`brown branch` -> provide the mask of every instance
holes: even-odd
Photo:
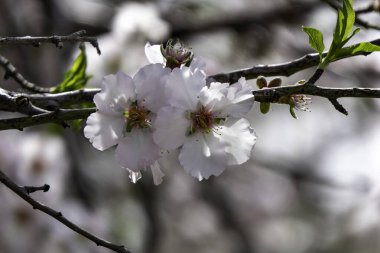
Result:
[[[37,186],[25,186],[23,187],[27,194],[33,193],[37,191],[41,191],[46,192],[50,189],[50,186],[46,184],[42,185],[44,186],[35,187]]]
[[[88,42],[96,49],[99,56],[101,53],[96,37],[92,37],[84,36],[87,32],[85,30],[81,30],[66,36],[57,36],[57,35],[41,37],[33,37],[29,36],[21,37],[0,37],[0,45],[31,45],[37,47],[39,47],[41,43],[53,43],[56,47],[61,48],[63,47],[63,42]]]
[[[97,246],[101,246],[109,249],[115,252],[122,253],[132,253],[121,245],[116,245],[112,243],[100,238],[81,228],[63,216],[63,214],[35,200],[29,196],[27,190],[23,187],[19,186],[15,183],[5,174],[0,170],[0,182],[2,183],[12,191],[28,203],[35,209],[39,210],[44,213],[50,216],[58,221],[75,232],[81,235],[94,242]]]
[[[275,88],[257,90],[253,91],[255,101],[262,102],[277,102],[281,97],[286,96],[299,94],[316,96],[323,97],[329,100],[334,106],[338,111],[346,115],[348,114],[341,104],[339,104],[337,100],[338,98],[349,97],[374,98],[380,98],[380,89],[366,88],[331,88],[321,87],[313,85],[296,85],[292,86],[287,86]]]
[[[89,108],[87,109],[64,109],[57,111],[49,112],[32,116],[23,117],[7,119],[0,119],[0,130],[15,129],[23,130],[23,128],[38,125],[49,123],[54,123],[61,124],[67,121],[78,119],[84,119],[88,117],[92,113],[97,110],[94,108]],[[66,124],[63,125],[66,126]]]
[[[254,79],[261,75],[266,77],[273,76],[288,76],[317,65],[319,64],[320,57],[318,53],[311,53],[304,56],[298,59],[291,61],[279,64],[265,65],[257,65],[250,68],[236,70],[231,72],[215,74],[207,77],[207,82],[210,83],[214,81],[223,82],[233,83],[237,82],[239,78],[244,77],[248,80],[250,79]],[[380,39],[377,39],[369,42],[373,44],[380,46]],[[336,59],[336,61],[346,58],[353,57],[348,55],[341,58]],[[365,56],[369,53],[364,52],[356,55],[361,55]],[[323,53],[323,57],[327,55],[327,51]]]
[[[10,77],[12,78],[24,88],[30,91],[36,92],[39,93],[47,93],[52,91],[50,90],[52,89],[39,86],[25,79],[16,69],[10,62],[8,59],[1,55],[0,56],[0,66],[5,70],[5,74],[4,79],[8,79]]]

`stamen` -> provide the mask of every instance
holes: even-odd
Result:
[[[131,106],[128,110],[124,112],[124,115],[127,121],[126,130],[128,132],[132,132],[130,131],[134,128],[150,128],[152,125],[150,118],[149,120],[150,111],[145,109],[144,107],[137,106],[137,102],[135,105]]]

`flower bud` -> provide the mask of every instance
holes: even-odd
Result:
[[[276,87],[280,87],[282,83],[282,79],[280,78],[276,78],[274,79],[269,82],[268,87],[272,88]]]
[[[190,49],[186,48],[178,39],[175,40],[169,39],[166,44],[165,47],[161,44],[161,52],[164,57],[166,60],[166,67],[170,68],[172,69],[177,68],[184,64],[184,65],[189,66],[193,58],[193,54]]]
[[[265,87],[267,87],[267,82],[264,76],[259,76],[256,81],[256,84],[259,89],[261,89]]]

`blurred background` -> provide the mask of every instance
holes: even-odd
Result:
[[[309,112],[297,111],[298,121],[290,117],[288,106],[273,106],[267,115],[260,114],[257,103],[250,113],[249,118],[258,136],[252,159],[244,165],[227,168],[221,176],[200,182],[183,171],[176,160],[176,154],[160,162],[165,175],[162,185],[154,186],[150,173],[145,173],[142,180],[132,185],[127,173],[114,160],[114,150],[101,152],[94,149],[80,131],[44,126],[0,132],[0,167],[20,185],[51,185],[47,193],[33,193],[34,198],[60,211],[70,220],[107,240],[127,246],[134,253],[162,252],[233,253],[375,253],[380,252],[380,101],[373,99],[340,99],[350,114],[345,116],[336,111],[328,101],[314,97]],[[85,28],[88,35],[98,37],[102,55],[98,56],[95,49],[87,45],[88,73],[94,76],[87,86],[99,87],[103,76],[121,70],[131,75],[147,62],[144,53],[144,43],[163,43],[169,38],[179,38],[198,55],[206,59],[208,75],[259,64],[272,64],[290,61],[312,52],[301,26],[312,26],[324,31],[326,45],[330,43],[336,17],[335,11],[320,0],[181,0],[132,1],[110,0],[1,0],[0,5],[0,36],[19,36],[66,35]],[[0,253],[84,253],[111,252],[81,237],[46,215],[34,210],[6,187],[0,184]],[[43,86],[54,86],[63,80],[64,73],[78,52],[78,45],[65,43],[62,50],[46,44],[38,48],[25,46],[3,46],[0,51],[27,79]],[[380,87],[380,53],[340,61],[331,65],[317,84],[332,87]],[[284,79],[282,84],[289,85],[309,77],[314,72],[311,68]],[[380,31],[363,29],[353,42],[380,38]],[[360,16],[373,24],[380,24],[380,14],[373,13]],[[12,80],[1,80],[0,85],[8,89],[21,90]],[[355,1],[355,7],[369,6],[370,1]],[[2,113],[2,117],[16,116]]]

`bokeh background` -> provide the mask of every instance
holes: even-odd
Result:
[[[0,132],[0,167],[20,185],[51,185],[49,192],[32,194],[36,199],[60,211],[69,219],[107,240],[127,246],[134,253],[170,252],[233,253],[375,253],[380,252],[380,101],[373,99],[340,99],[350,114],[346,116],[339,113],[324,99],[314,98],[309,112],[297,111],[299,120],[291,118],[287,106],[273,106],[267,115],[260,114],[257,103],[248,116],[258,136],[252,160],[243,165],[228,168],[221,176],[200,182],[183,171],[179,166],[174,153],[160,163],[166,175],[161,185],[155,187],[148,172],[135,184],[131,183],[127,172],[115,163],[113,150],[102,152],[95,150],[81,132],[48,126],[32,127],[22,131],[13,130]],[[87,86],[99,87],[102,76],[121,70],[131,75],[147,62],[144,55],[144,43],[163,43],[169,38],[179,38],[198,55],[206,59],[208,75],[259,64],[275,64],[293,60],[311,52],[307,36],[302,32],[301,25],[316,27],[325,33],[325,45],[330,42],[337,14],[327,5],[319,0],[174,0],[141,1],[101,0],[1,0],[0,5],[0,36],[17,36],[64,35],[85,29],[89,35],[98,37],[102,55],[98,56],[94,48],[87,46],[88,71],[93,77]],[[109,252],[73,232],[46,215],[34,210],[8,189],[0,184],[0,253],[92,253]],[[53,45],[43,45],[39,48],[24,46],[3,46],[0,50],[27,79],[42,86],[53,86],[62,81],[64,73],[78,52],[78,45],[66,44],[60,51]],[[351,58],[332,64],[317,84],[334,87],[380,87],[380,53],[364,57]],[[380,39],[380,31],[362,29],[353,41]],[[314,72],[311,68],[282,80],[285,86],[309,77]],[[361,17],[374,24],[380,24],[380,14],[372,13]],[[0,85],[8,89],[21,90],[12,80],[1,80]],[[367,6],[370,1],[355,1],[355,7]],[[1,117],[16,116],[2,113]],[[253,89],[256,81],[251,80]]]

